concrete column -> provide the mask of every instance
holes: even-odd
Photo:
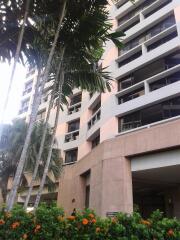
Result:
[[[142,13],[138,14],[140,15],[140,22],[144,20],[144,15]]]
[[[146,80],[145,82],[144,80],[145,93],[146,94],[148,94],[150,91],[149,85]]]
[[[147,48],[143,42],[142,44],[142,53],[143,55],[147,53]]]
[[[102,197],[101,216],[105,217],[108,212],[122,212],[131,213],[133,210],[133,206],[132,185],[132,179],[131,172],[130,161],[124,157],[117,157],[110,159],[110,158],[103,161],[102,176]]]

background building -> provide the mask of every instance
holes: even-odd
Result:
[[[127,0],[122,0],[108,7],[116,30],[125,32],[124,48],[120,51],[111,43],[107,43],[103,59],[103,67],[108,66],[116,80],[112,84],[112,92],[103,94],[82,92],[78,89],[74,90],[74,95],[70,96],[69,107],[62,112],[59,122],[57,137],[64,160],[64,169],[59,186],[58,203],[64,207],[67,212],[72,212],[74,207],[81,209],[85,207],[94,208],[100,216],[111,215],[119,211],[132,212],[134,204],[138,205],[142,213],[145,217],[153,210],[158,208],[165,212],[167,216],[180,216],[180,129],[180,15],[180,4],[178,0],[137,0],[134,5]],[[29,72],[27,78],[20,113],[20,117],[27,117],[30,111],[33,95],[36,73]],[[48,93],[51,83],[47,83],[41,105],[39,110],[38,119],[44,119],[48,100]],[[49,123],[53,124],[53,113]]]

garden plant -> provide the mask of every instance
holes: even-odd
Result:
[[[7,212],[1,209],[0,216],[0,240],[21,240],[25,239],[30,240],[80,240],[180,240],[180,221],[175,218],[171,219],[165,218],[162,213],[158,210],[151,214],[151,216],[147,219],[143,219],[139,213],[135,212],[131,215],[120,213],[116,216],[112,218],[103,218],[97,217],[94,211],[88,209],[81,212],[77,212],[77,214],[68,216],[64,216],[64,211],[54,205],[53,206],[41,205],[36,211],[35,213],[27,213],[19,206],[15,206],[11,212]]]

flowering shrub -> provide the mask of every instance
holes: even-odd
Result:
[[[17,206],[9,213],[2,210],[0,213],[0,240],[24,240],[22,239],[31,240],[180,240],[180,220],[164,218],[161,212],[157,211],[152,214],[149,219],[142,219],[139,213],[134,213],[130,215],[120,213],[115,217],[111,219],[109,218],[104,219],[97,217],[93,211],[89,210],[85,210],[84,212],[78,213],[74,216],[64,217],[64,213],[63,210],[54,206],[48,207],[42,204],[35,213],[26,213],[21,207]]]

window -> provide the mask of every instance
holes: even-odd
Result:
[[[90,185],[87,185],[85,191],[85,208],[89,208],[90,196]]]
[[[138,58],[142,55],[142,51],[140,51],[132,55],[126,59],[118,63],[119,68],[129,63]]]
[[[143,95],[144,95],[144,87],[141,87],[141,88],[131,91],[131,92],[124,95],[118,98],[118,103],[121,104],[134,99],[139,97]]]
[[[135,8],[134,8],[130,11],[123,17],[118,20],[118,25],[120,25],[124,23],[132,18],[136,15],[140,13],[143,9],[155,2],[157,0],[147,0],[149,1],[145,1],[141,4],[139,6],[135,5],[134,4]]]
[[[21,102],[21,108],[19,112],[19,114],[21,114],[28,111],[29,103],[30,99],[29,98]]]
[[[180,51],[176,51],[176,52],[169,55],[156,61],[149,64],[120,79],[118,82],[118,91],[120,91],[129,87],[135,84],[153,76],[166,70],[167,69],[169,69],[179,64],[180,64]],[[172,80],[167,80],[170,81],[174,81]],[[176,78],[178,77],[174,77],[172,78]]]
[[[119,51],[119,55],[123,54],[128,51],[139,45],[149,39],[150,39],[168,28],[172,26],[176,23],[175,19],[174,14],[170,16],[169,16],[165,19],[148,30],[138,36],[132,40],[124,44],[126,45],[121,49]]]
[[[74,149],[72,150],[66,151],[65,156],[65,163],[73,163],[77,161],[78,151],[78,149]]]
[[[145,19],[146,18],[150,16],[156,12],[160,10],[167,5],[173,1],[171,0],[166,0],[164,1],[165,0],[162,1],[160,6],[158,5],[159,6],[155,8],[151,11],[146,14],[144,14]]]
[[[119,132],[121,132],[133,129],[153,123],[180,115],[180,98],[179,96],[177,97],[163,102],[140,110],[130,114],[126,115],[121,118],[119,118]]]
[[[178,81],[180,81],[180,72],[176,72],[178,73],[175,73],[165,78],[163,78],[150,84],[149,87],[150,85],[150,91],[153,91],[168,85]]]
[[[169,41],[176,37],[177,37],[178,33],[177,35],[177,31],[174,31],[174,32],[165,37],[163,37],[163,38],[148,46],[147,49],[148,52],[155,49],[156,48]]]
[[[117,6],[117,8],[119,8],[125,5],[129,0],[123,0],[119,1],[119,2]],[[116,4],[116,1],[115,2]]]
[[[73,95],[70,99],[70,105],[73,105],[81,102],[82,98],[82,93],[79,93],[81,94]]]
[[[96,147],[98,144],[99,146],[100,140],[100,133],[99,135],[95,137],[92,141],[92,149]]]
[[[44,120],[46,115],[46,110],[42,110],[44,111],[40,111],[37,115],[36,121],[37,119],[37,121],[42,120]]]
[[[101,101],[97,101],[99,102],[92,108],[92,115],[96,113],[98,110],[99,108],[100,110],[101,105]]]
[[[79,130],[80,124],[80,119],[73,121],[69,123],[68,124],[68,132],[72,132],[78,130]]]

